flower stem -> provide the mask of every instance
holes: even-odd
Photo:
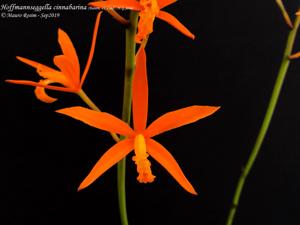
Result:
[[[259,132],[255,143],[248,160],[240,176],[235,192],[229,214],[227,220],[226,225],[232,225],[236,212],[239,202],[242,191],[247,177],[254,163],[259,152],[264,139],[270,124],[273,114],[275,110],[282,87],[285,78],[290,64],[289,56],[291,55],[295,39],[300,22],[300,17],[297,16],[292,30],[290,31],[287,42],[282,61],[277,77],[269,103],[264,119]]]
[[[86,94],[82,89],[77,93],[82,100],[92,109],[96,111],[101,112],[101,111],[94,103]],[[110,132],[110,134],[115,141],[118,142],[120,140],[117,134],[112,132]]]
[[[285,21],[290,28],[293,28],[293,25],[289,15],[286,9],[285,8],[284,4],[283,4],[282,0],[276,0],[276,2],[282,14]]]
[[[138,12],[131,11],[129,17],[130,25],[126,30],[126,34],[125,65],[124,86],[123,103],[123,107],[122,118],[126,123],[130,123],[131,113],[132,91],[132,83],[135,66],[135,52],[136,50],[135,37],[137,26],[138,16]],[[117,166],[118,195],[119,201],[119,206],[121,222],[122,225],[128,225],[128,221],[126,205],[126,193],[125,186],[126,164],[126,157],[120,161]],[[122,140],[124,137],[121,137]]]
[[[131,114],[132,92],[132,83],[135,66],[135,55],[136,49],[135,36],[137,28],[138,13],[131,10],[129,18],[130,23],[126,30],[126,34],[125,65],[124,88],[123,101],[123,107],[122,118],[126,123],[130,123]],[[126,157],[117,164],[117,179],[118,189],[119,207],[121,223],[123,225],[129,225],[128,221],[126,203],[126,192],[125,185],[126,181],[125,177],[126,173]],[[101,111],[91,100],[85,93],[82,89],[77,93],[83,101],[92,109],[96,111]],[[115,133],[111,133],[111,135],[116,142],[125,137],[118,138]]]

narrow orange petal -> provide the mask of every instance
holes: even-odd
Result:
[[[16,58],[20,61],[31,66],[35,68],[39,71],[48,72],[57,72],[57,70],[53,69],[50,67],[46,66],[42,64],[29,59],[18,56]]]
[[[195,39],[194,33],[193,35],[183,24],[181,24],[175,17],[168,13],[163,11],[160,11],[157,16],[159,19],[163,20],[175,28],[183,34],[192,39]]]
[[[64,55],[58,55],[53,58],[54,63],[68,79],[70,83],[72,83],[74,87],[78,87],[79,89],[80,79],[80,74],[76,74],[76,69],[75,71],[72,63],[69,58],[68,58]]]
[[[49,85],[45,85],[40,83],[35,82],[26,80],[5,80],[5,82],[12,83],[12,84],[25,85],[39,87],[41,87],[49,89],[58,91],[69,92],[75,93],[78,91],[72,88],[61,87]]]
[[[41,101],[45,103],[52,103],[56,101],[58,99],[56,98],[51,97],[45,92],[45,88],[43,87],[39,87],[37,86],[34,91],[37,98]],[[47,84],[53,83],[51,81],[46,79],[47,80],[40,80],[40,82],[38,83],[45,85],[49,85]]]
[[[100,21],[100,17],[102,13],[103,12],[99,12],[97,15],[95,24],[93,34],[91,46],[88,58],[83,74],[81,78],[80,87],[81,88],[84,82],[90,67],[93,57],[95,49],[95,48],[97,37],[98,30]]]
[[[80,74],[80,66],[77,54],[73,44],[67,33],[62,30],[63,29],[58,29],[58,41],[62,51],[65,56],[70,60],[72,64],[76,75],[78,80],[81,78],[79,78]]]
[[[157,2],[160,8],[161,9],[167,6],[176,2],[178,0],[157,0]]]
[[[79,107],[73,107],[61,109],[56,111],[56,112],[67,115],[73,118],[81,121],[93,127],[103,130],[120,134],[126,136],[131,136],[135,133],[133,131],[128,124],[114,116],[110,114],[102,112],[98,112],[82,107],[77,106]]]
[[[113,0],[110,0],[106,1],[102,1],[94,2],[90,2],[88,5],[95,7],[101,8],[106,10],[119,9],[127,9],[131,10],[138,11],[142,10],[143,8],[139,3],[138,1],[134,0],[119,0],[117,1]]]
[[[127,26],[130,24],[129,20],[126,19],[114,10],[106,10],[106,12],[107,12],[117,21],[121,24]]]
[[[104,154],[92,169],[88,175],[79,186],[78,190],[80,190],[87,187],[88,186],[92,183],[105,172],[115,164],[125,157],[132,149],[133,151],[133,139],[126,139],[117,143],[106,152]]]
[[[142,46],[138,52],[136,58],[136,66],[134,75],[133,80],[133,87],[132,92],[133,100],[132,105],[133,103],[133,118],[134,130],[138,133],[139,133],[145,130],[147,121],[148,105],[148,84],[147,77],[146,58],[146,54],[145,50]]]
[[[149,126],[146,130],[144,134],[144,135],[148,137],[152,137],[161,133],[189,124],[195,122],[212,114],[217,111],[220,107],[206,106],[192,106],[184,108],[178,110],[167,113],[163,115],[157,119],[151,124]]]
[[[182,187],[187,191],[193,194],[197,195],[196,191],[195,190],[191,184],[185,176],[178,164],[174,158],[169,152],[169,151],[165,149],[162,145],[152,139],[148,139],[146,140],[147,146],[147,152],[167,170]]]

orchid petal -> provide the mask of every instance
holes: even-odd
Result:
[[[73,118],[81,121],[93,127],[103,130],[119,134],[126,136],[131,136],[135,133],[133,131],[128,124],[114,116],[110,114],[102,112],[99,112],[82,107],[77,106],[79,107],[73,107],[61,109],[56,111],[56,112],[67,115]]]
[[[73,66],[72,63],[69,58],[68,58],[64,55],[58,55],[60,56],[55,56],[53,59],[54,63],[68,79],[71,83],[72,81],[73,86],[79,87],[80,80],[80,74],[76,74],[76,71],[75,71]]]
[[[77,80],[81,79],[79,78],[80,72],[80,66],[77,54],[73,44],[67,33],[62,30],[63,29],[58,29],[58,41],[62,51],[65,56],[69,59],[73,66],[76,76],[78,76]]]
[[[133,99],[133,118],[134,130],[139,133],[140,132],[144,131],[146,127],[148,110],[148,85],[147,76],[146,59],[146,55],[145,48],[141,47],[138,52],[136,58],[136,64],[135,73],[133,79],[133,89],[132,93]]]
[[[157,0],[158,5],[160,8],[161,9],[168,6],[169,5],[174,3],[178,1],[176,0]]]
[[[157,119],[151,124],[149,126],[146,130],[144,134],[145,136],[150,137],[160,134],[167,131],[195,122],[212,114],[217,111],[220,107],[206,106],[191,106],[189,107],[188,107],[177,110],[167,113],[163,115]]]
[[[45,103],[52,103],[56,101],[58,99],[56,98],[51,97],[45,92],[45,88],[43,87],[36,87],[34,92],[37,98],[41,101]],[[53,82],[47,79],[43,80],[40,80],[39,84],[40,83],[44,85],[47,85],[51,83],[53,83]]]
[[[102,13],[103,12],[99,12],[97,15],[96,20],[94,27],[93,35],[92,40],[91,46],[88,58],[83,74],[81,78],[80,86],[81,88],[83,84],[85,80],[85,79],[90,67],[93,57],[95,49],[96,42],[97,38],[97,34],[99,26],[100,21],[100,17]]]
[[[116,1],[112,0],[107,0],[109,1],[104,1],[90,2],[88,5],[95,7],[101,8],[106,10],[119,9],[127,9],[136,11],[140,11],[144,8],[139,4],[139,2],[135,0],[120,0]]]
[[[88,186],[92,183],[105,172],[115,164],[125,157],[132,149],[133,151],[133,139],[126,139],[117,143],[106,152],[104,154],[92,169],[88,175],[79,186],[78,190],[80,190]]]
[[[42,64],[29,59],[18,56],[16,58],[20,61],[33,67],[37,69],[37,71],[50,72],[57,72],[57,70],[53,69],[50,67],[46,66]]]
[[[185,190],[193,194],[197,195],[196,191],[195,190],[191,184],[185,176],[178,164],[174,158],[169,152],[169,151],[165,149],[162,145],[152,139],[147,139],[146,141],[147,147],[147,151],[150,155],[152,157],[162,165],[174,178]]]
[[[63,87],[54,86],[50,85],[46,85],[36,82],[25,80],[5,80],[5,82],[12,83],[12,84],[25,85],[39,87],[41,87],[49,89],[58,91],[69,92],[76,93],[77,91],[76,89]]]
[[[183,34],[192,39],[195,39],[194,33],[193,35],[183,24],[181,24],[175,17],[168,13],[163,11],[159,11],[158,15],[156,17],[160,18],[159,19],[163,20],[175,28]]]

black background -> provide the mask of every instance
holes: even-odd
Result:
[[[186,0],[178,2],[164,9],[174,15],[196,35],[196,41],[190,40],[162,21],[155,20],[155,30],[147,47],[150,96],[149,103],[149,122],[166,112],[191,105],[219,105],[223,108],[214,115],[191,125],[162,134],[156,138],[172,153],[200,195],[195,197],[184,191],[158,163],[152,160],[153,173],[158,177],[154,183],[145,185],[137,183],[134,163],[128,157],[127,186],[128,212],[130,224],[138,225],[171,224],[224,224],[238,177],[252,147],[264,115],[280,63],[289,29],[284,22],[275,1],[239,1],[235,0],[213,1]],[[47,93],[60,99],[51,105],[38,101],[33,94],[33,87],[5,84],[4,79],[19,79],[40,80],[34,69],[14,59],[17,54],[52,66],[52,57],[60,53],[57,37],[57,27],[61,28],[69,34],[76,48],[82,69],[87,58],[96,12],[76,11],[61,12],[60,19],[18,19],[0,18],[1,40],[1,82],[0,86],[1,110],[1,161],[0,224],[75,224],[100,225],[119,224],[116,184],[116,167],[111,169],[89,187],[80,192],[76,191],[79,184],[102,154],[114,143],[108,134],[56,113],[55,109],[84,104],[76,95],[52,91]],[[246,184],[234,224],[247,225],[253,224],[292,225],[300,224],[300,193],[299,109],[300,61],[295,60],[291,65],[279,102],[277,110],[259,156]],[[103,110],[120,117],[122,105],[124,54],[124,29],[105,12],[102,17],[95,55],[89,74],[83,88],[86,92]],[[292,17],[299,5],[299,1],[284,1]],[[294,49],[300,51],[300,36]],[[59,4],[75,3],[70,1],[58,1]]]

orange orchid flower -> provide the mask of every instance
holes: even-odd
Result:
[[[178,0],[140,0],[139,2],[135,0],[108,0],[106,1],[101,1],[93,2],[89,3],[89,5],[100,8],[105,9],[119,9],[117,8],[129,9],[139,11],[139,15],[140,19],[138,25],[138,32],[136,35],[136,42],[141,43],[143,39],[145,39],[149,34],[153,32],[153,24],[155,17],[156,17],[166,22],[188,37],[194,39],[195,37],[190,31],[173,16],[167,12],[160,10],[165,7],[177,1]]]
[[[46,103],[52,103],[58,99],[48,96],[46,93],[44,88],[54,90],[67,92],[78,93],[81,89],[91,64],[94,53],[97,35],[98,28],[99,26],[101,13],[98,13],[95,24],[91,46],[87,62],[83,73],[80,81],[80,66],[77,54],[72,42],[68,35],[62,30],[58,28],[58,41],[61,48],[63,54],[53,57],[54,64],[60,69],[57,70],[34,61],[21,57],[17,56],[17,59],[37,69],[37,73],[43,78],[39,82],[35,82],[26,80],[6,80],[6,82],[24,85],[35,86],[35,94],[38,99]],[[62,85],[62,87],[60,86],[49,85],[53,83],[57,83]]]
[[[122,159],[133,150],[135,154],[132,159],[136,163],[138,175],[137,180],[142,183],[149,183],[154,181],[155,177],[152,173],[151,168],[151,164],[148,158],[149,155],[161,164],[175,179],[185,190],[193,194],[197,194],[193,187],[187,179],[174,158],[163,146],[151,138],[157,135],[172,129],[195,122],[200,119],[209,116],[219,109],[219,107],[205,106],[193,106],[170,112],[163,115],[146,128],[148,109],[148,87],[146,65],[146,54],[144,48],[141,47],[136,57],[136,68],[133,83],[133,118],[134,130],[123,121],[110,114],[102,112],[98,112],[81,107],[72,107],[59,110],[56,112],[64,114],[81,121],[93,127],[103,130],[117,133],[126,137],[126,139],[122,140],[109,149],[100,159],[80,185],[79,190],[88,186],[112,166]]]

